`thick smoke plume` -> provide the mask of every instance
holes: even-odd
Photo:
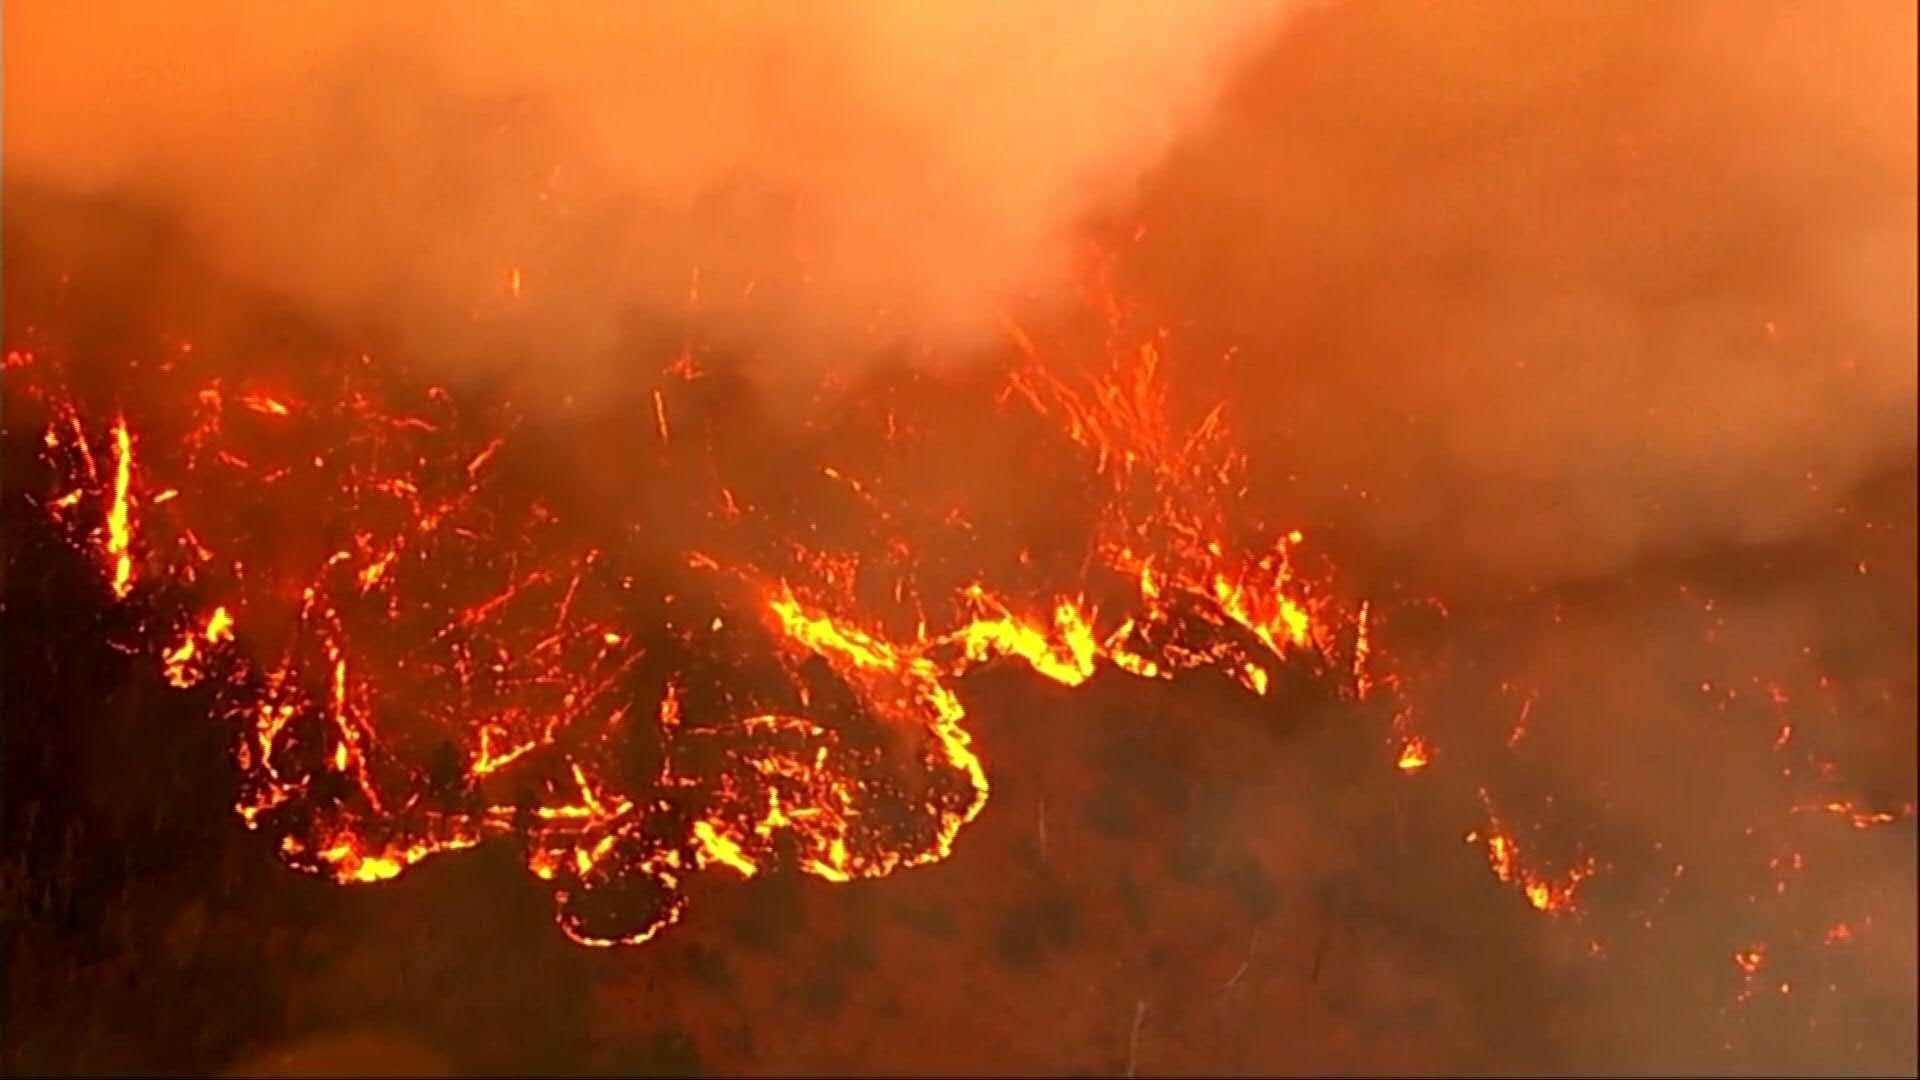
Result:
[[[162,201],[178,210],[233,274],[287,295],[331,324],[397,332],[443,356],[518,343],[548,374],[605,375],[626,329],[696,316],[704,331],[790,365],[796,356],[958,343],[997,331],[997,311],[1060,283],[1078,220],[1118,198],[1208,109],[1236,56],[1263,41],[1285,4],[1272,0],[835,5],[744,2],[693,5],[202,2],[180,6],[92,0],[10,6],[7,31],[9,177]]]
[[[1137,211],[1149,230],[1121,263],[1122,293],[1153,307],[1206,362],[1186,372],[1232,398],[1270,471],[1264,484],[1354,545],[1350,564],[1433,589],[1455,605],[1445,663],[1467,684],[1494,676],[1516,690],[1506,701],[1428,702],[1439,745],[1464,750],[1476,728],[1494,730],[1464,786],[1486,783],[1540,812],[1588,794],[1569,815],[1615,863],[1601,892],[1672,859],[1694,883],[1667,907],[1686,943],[1744,924],[1756,941],[1791,940],[1794,914],[1757,905],[1745,836],[1804,795],[1807,773],[1782,767],[1807,750],[1834,761],[1862,801],[1891,809],[1913,801],[1916,200],[1915,9],[1903,4],[1687,3],[1349,4],[1303,12],[1221,106],[1222,121],[1158,172]],[[1856,835],[1801,815],[1783,848],[1821,868],[1820,896],[1882,912],[1884,955],[1906,955],[1915,881],[1911,834]],[[1591,1031],[1663,1032],[1611,1061],[1630,1070],[1716,1052],[1695,1032],[1639,1023],[1649,1002],[1728,961],[1671,950],[1595,997]],[[1784,746],[1775,723],[1734,724],[1716,697],[1763,695],[1776,682],[1800,709],[1824,686],[1843,688],[1830,715],[1802,709]],[[1856,977],[1835,1000],[1842,1016],[1889,1017],[1913,996],[1912,974],[1888,969]],[[1905,1061],[1908,1023],[1874,1019],[1857,1044]],[[1756,1069],[1780,1069],[1819,1040],[1752,1051]]]
[[[1907,4],[1678,3],[1577,5],[1521,2],[1493,4],[1354,4],[1305,12],[1221,109],[1226,119],[1155,178],[1141,214],[1152,226],[1131,266],[1131,285],[1214,353],[1237,350],[1225,377],[1306,494],[1404,552],[1523,575],[1606,574],[1647,553],[1684,557],[1721,542],[1770,544],[1826,524],[1861,479],[1912,466],[1915,438],[1915,10]]]

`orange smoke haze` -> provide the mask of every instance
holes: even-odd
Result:
[[[617,392],[664,338],[734,345],[770,378],[897,352],[959,354],[998,343],[999,313],[1055,299],[1089,218],[1146,228],[1123,262],[1124,287],[1184,336],[1184,380],[1226,385],[1277,460],[1312,458],[1293,495],[1385,544],[1448,565],[1552,575],[1603,573],[1647,550],[1685,555],[1715,541],[1775,542],[1828,517],[1837,492],[1911,458],[1915,437],[1915,12],[1901,4],[1295,5],[1273,1],[834,6],[736,2],[698,6],[194,3],[176,6],[81,0],[12,5],[6,32],[8,178],[170,204],[232,275],[290,297],[331,325],[397,336],[449,361],[508,355],[552,385]]]
[[[581,375],[621,370],[609,353],[625,325],[698,312],[707,331],[770,354],[769,365],[873,346],[963,344],[997,328],[996,313],[1026,293],[1060,284],[1073,228],[1085,213],[1129,195],[1137,178],[1207,111],[1235,58],[1263,42],[1287,5],[1279,0],[1156,0],[1114,5],[994,2],[928,6],[727,2],[701,5],[198,2],[181,6],[89,0],[11,5],[7,20],[8,177],[165,201],[179,208],[230,271],[293,297],[330,321],[391,326],[456,357],[471,336],[538,349],[541,367]]]
[[[1855,482],[1912,464],[1915,442],[1915,9],[1908,3],[1803,4],[1767,3],[1365,3],[1304,11],[1222,105],[1222,120],[1157,173],[1138,212],[1150,225],[1123,292],[1147,297],[1204,351],[1237,351],[1223,378],[1306,495],[1404,553],[1522,576],[1609,573],[1637,555],[1690,556],[1717,542],[1772,543],[1829,522]]]

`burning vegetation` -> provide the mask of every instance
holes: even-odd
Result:
[[[129,372],[139,389],[89,401],[64,374],[71,358],[25,344],[8,355],[16,387],[44,413],[42,449],[58,480],[41,502],[54,522],[93,557],[112,596],[143,611],[139,641],[175,687],[214,682],[244,780],[239,817],[268,835],[290,865],[346,883],[384,882],[424,859],[498,837],[519,843],[530,872],[552,883],[563,931],[584,945],[639,944],[682,916],[687,878],[708,870],[750,877],[775,862],[832,882],[883,876],[944,858],[991,797],[958,684],[972,668],[1003,660],[1070,688],[1106,669],[1157,681],[1210,671],[1257,695],[1306,677],[1357,703],[1394,691],[1368,644],[1370,605],[1347,610],[1296,564],[1304,536],[1232,520],[1245,478],[1220,408],[1184,431],[1169,416],[1160,334],[1129,341],[1115,325],[1105,370],[1081,383],[1055,375],[1021,329],[1010,328],[1023,353],[998,399],[1051,425],[1091,492],[1087,539],[1066,551],[969,552],[978,565],[1021,566],[1012,578],[927,576],[904,520],[965,521],[969,507],[898,503],[845,463],[822,468],[859,506],[859,546],[809,545],[720,480],[703,508],[702,541],[667,575],[634,564],[634,521],[570,529],[539,491],[498,479],[515,457],[512,412],[463,413],[446,387],[417,388],[362,355],[233,385],[187,340]],[[660,444],[669,444],[669,396],[654,394]],[[1544,910],[1564,905],[1570,887],[1535,902]],[[1399,767],[1420,745],[1406,734]],[[699,378],[684,362],[668,379]],[[1078,567],[1056,577],[1035,565]]]
[[[1302,13],[1248,72],[1236,66],[1285,5],[1143,5],[1013,102],[948,64],[925,26],[845,16],[806,32],[731,15],[619,27],[653,62],[580,43],[579,74],[488,15],[413,82],[382,74],[431,21],[353,8],[312,39],[361,63],[303,70],[309,35],[266,35],[232,81],[290,87],[293,137],[203,105],[249,97],[224,84],[109,108],[31,58],[27,86],[120,134],[98,146],[37,115],[8,183],[6,640],[46,659],[8,709],[78,693],[105,641],[132,695],[77,731],[10,736],[7,764],[76,802],[148,801],[116,773],[113,798],[69,793],[63,741],[191,745],[225,780],[181,780],[220,822],[219,872],[272,899],[231,937],[260,936],[269,976],[337,968],[345,999],[382,980],[345,959],[416,954],[358,929],[287,946],[282,908],[406,904],[423,924],[465,927],[441,981],[460,980],[482,941],[514,972],[543,956],[613,1034],[670,1071],[905,1069],[1495,1071],[1911,1067],[1915,638],[1911,254],[1911,144],[1888,149],[1880,74],[1912,68],[1870,17],[1728,16],[1701,5],[1591,16],[1524,3],[1441,17],[1360,4]],[[105,856],[78,826],[54,837],[37,806],[7,818],[14,954],[64,963],[36,929],[59,918],[114,927],[48,876]],[[1166,132],[1097,101],[1136,80],[1184,127],[1234,70],[1216,125],[1169,158]],[[35,12],[48,47],[129,52],[119,78],[166,70],[133,20],[102,36]],[[923,1033],[949,1027],[910,1062],[833,1017],[849,1003]],[[312,1033],[291,990],[285,1016],[232,1018],[245,1050]],[[198,957],[208,918],[198,898],[163,933],[170,956]],[[93,959],[85,986],[138,985],[148,962]],[[761,102],[814,86],[832,131]],[[711,132],[649,104],[679,78]],[[13,1040],[7,1065],[98,1062]],[[589,109],[606,64],[650,73]],[[502,928],[522,889],[552,918]],[[989,5],[955,40],[1006,38]],[[232,1059],[231,1039],[181,1052],[198,1067]],[[717,64],[753,95],[686,80]],[[517,999],[490,1036],[517,1045]],[[1089,194],[1146,175],[1132,201]],[[66,619],[44,641],[20,611]],[[314,134],[342,167],[311,170]],[[123,732],[167,711],[186,726]],[[929,87],[881,93],[906,68]]]
[[[1616,862],[1662,851],[1591,850],[1576,822],[1520,824],[1472,763],[1525,752],[1540,697],[1505,679],[1492,692],[1513,710],[1500,732],[1424,724],[1421,698],[1443,699],[1443,678],[1404,671],[1394,646],[1399,625],[1459,619],[1443,599],[1392,589],[1356,596],[1302,531],[1247,516],[1259,502],[1222,404],[1180,423],[1169,384],[1167,331],[1137,329],[1098,260],[1090,276],[1101,328],[1094,364],[1052,357],[1011,321],[1006,364],[995,378],[935,388],[978,394],[973,407],[1022,433],[1040,479],[1077,492],[1044,548],[940,484],[897,484],[878,463],[940,445],[896,389],[869,387],[826,444],[869,448],[805,465],[799,497],[771,495],[764,467],[733,478],[704,386],[717,378],[691,349],[675,354],[650,388],[645,459],[629,481],[671,492],[684,517],[663,532],[638,503],[605,505],[539,483],[541,454],[511,402],[448,388],[361,353],[260,371],[182,339],[157,342],[104,381],[57,337],[27,326],[6,358],[18,416],[32,416],[47,484],[31,501],[94,569],[103,595],[132,613],[121,647],[146,658],[174,688],[209,687],[241,778],[235,813],[292,867],[347,885],[378,885],[431,858],[485,844],[505,845],[551,890],[561,932],[582,946],[642,945],[680,921],[713,879],[798,873],[832,883],[887,877],[948,859],[992,800],[995,747],[974,733],[968,674],[994,664],[1079,692],[1094,680],[1211,681],[1269,705],[1276,724],[1302,710],[1360,731],[1380,773],[1419,788],[1440,768],[1478,798],[1458,827],[1515,909],[1563,920],[1592,963],[1633,948],[1602,928],[1653,927],[1688,866],[1675,860],[1655,892]],[[1786,776],[1806,775],[1776,826],[1745,831],[1783,897],[1808,863],[1780,845],[1810,812],[1852,828],[1907,827],[1913,805],[1870,806],[1849,795],[1836,765],[1799,744],[1790,706],[1798,693],[1757,675],[1753,692],[1699,687],[1713,713],[1752,703],[1777,721],[1768,738]],[[1749,1003],[1771,947],[1762,941],[1733,950],[1729,1000]],[[1813,949],[1848,948],[1856,924],[1838,915],[1807,931]]]

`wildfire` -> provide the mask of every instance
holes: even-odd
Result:
[[[172,685],[213,684],[242,772],[239,818],[272,837],[287,864],[347,884],[386,882],[432,856],[491,842],[518,844],[529,872],[552,887],[560,928],[583,945],[643,943],[682,919],[699,874],[755,879],[785,869],[832,882],[877,878],[946,858],[991,800],[990,752],[970,729],[963,680],[987,664],[1013,665],[1067,689],[1099,679],[1214,678],[1283,704],[1300,678],[1386,724],[1382,764],[1437,791],[1462,756],[1415,728],[1408,694],[1383,643],[1397,611],[1379,598],[1342,604],[1304,531],[1247,521],[1245,462],[1218,407],[1187,427],[1173,420],[1160,336],[1110,342],[1104,370],[1065,378],[1044,363],[1030,335],[1010,322],[1009,337],[1025,359],[1010,371],[999,406],[1037,419],[1090,497],[1088,528],[1060,552],[1021,551],[938,575],[925,568],[910,521],[966,528],[970,507],[938,506],[838,462],[817,470],[864,518],[858,542],[827,539],[808,521],[784,522],[710,463],[712,511],[672,570],[642,563],[623,527],[588,529],[509,473],[525,470],[511,407],[459,406],[445,388],[419,388],[357,356],[270,387],[227,385],[187,349],[131,401],[89,401],[46,358],[18,349],[7,360],[45,415],[43,451],[54,475],[45,510],[143,622],[148,651]],[[1480,787],[1481,824],[1466,839],[1483,848],[1488,872],[1536,912],[1570,914],[1601,865],[1586,853],[1560,859],[1508,823]],[[649,408],[661,455],[700,453],[699,417],[656,388]],[[1865,830],[1911,816],[1823,794],[1798,806]],[[1509,753],[1535,723],[1531,689],[1496,739]],[[892,439],[910,426],[889,408],[878,426]],[[701,373],[683,353],[670,372],[690,385]],[[1788,695],[1765,682],[1775,710]]]
[[[136,472],[134,416],[120,411],[100,434],[55,364],[32,365],[31,393],[47,408],[46,450],[65,491],[48,510],[99,561],[113,595],[147,609],[151,648],[165,678],[182,688],[211,680],[236,728],[244,823],[273,833],[288,864],[347,884],[386,881],[428,858],[497,837],[521,843],[530,872],[553,884],[562,929],[586,945],[642,942],[680,919],[691,874],[714,867],[749,879],[780,863],[831,882],[877,877],[942,859],[988,803],[991,785],[956,684],[969,671],[1004,659],[1069,688],[1106,670],[1159,681],[1204,668],[1264,696],[1284,669],[1300,665],[1362,697],[1370,686],[1366,620],[1339,612],[1296,568],[1297,530],[1242,555],[1225,542],[1241,465],[1217,409],[1185,436],[1169,420],[1158,342],[1147,342],[1089,381],[1066,382],[1031,362],[1012,376],[1014,395],[1057,423],[1109,489],[1086,564],[1102,577],[1096,604],[1084,581],[1009,587],[978,579],[934,606],[951,616],[890,637],[852,594],[858,555],[813,547],[779,570],[732,549],[688,557],[689,576],[660,599],[705,610],[637,635],[620,621],[635,588],[616,549],[561,541],[553,508],[495,480],[513,418],[463,416],[441,388],[413,395],[374,375],[367,357],[302,385],[232,391],[216,375],[193,381],[196,353],[186,349],[149,396],[192,420],[170,454],[156,434]],[[632,708],[640,668],[681,656],[650,708]],[[894,519],[877,490],[843,468],[826,469],[884,523]],[[634,775],[619,748],[636,739],[657,746],[657,773]],[[293,512],[309,542],[284,543],[257,523]],[[652,405],[661,446],[668,445],[668,403],[656,392]],[[748,511],[723,487],[727,523]],[[102,479],[94,455],[102,439],[112,470]],[[103,509],[90,526],[82,505],[96,493]],[[199,602],[205,614],[185,619],[171,612]],[[903,580],[900,600],[925,591]]]

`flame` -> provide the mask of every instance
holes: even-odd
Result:
[[[751,878],[758,872],[758,865],[744,854],[744,850],[738,842],[723,833],[711,822],[703,820],[694,824],[694,836],[700,847],[702,864],[715,863],[727,866],[737,871],[742,877]]]
[[[1598,866],[1592,858],[1584,857],[1557,877],[1547,875],[1522,865],[1520,845],[1495,812],[1487,792],[1482,788],[1480,796],[1488,822],[1483,833],[1477,830],[1467,835],[1467,843],[1484,843],[1490,871],[1500,883],[1517,886],[1521,895],[1535,911],[1557,915],[1573,910],[1575,895],[1582,883],[1594,875]]]
[[[1430,760],[1429,751],[1425,740],[1418,737],[1411,737],[1403,743],[1395,766],[1403,772],[1418,772],[1426,767]]]
[[[204,674],[200,667],[203,649],[233,641],[234,619],[223,605],[212,610],[199,630],[188,630],[175,646],[163,652],[161,658],[164,675],[171,684],[180,688],[188,688],[198,683]]]
[[[262,394],[247,394],[240,398],[241,403],[254,412],[264,415],[278,417],[285,417],[292,415],[292,409],[288,404],[270,395]]]
[[[125,418],[121,416],[115,420],[112,430],[114,457],[114,475],[111,498],[105,524],[106,530],[105,550],[112,566],[110,585],[116,597],[125,598],[131,589],[133,577],[133,560],[130,552],[133,534],[131,499],[130,494],[133,470],[133,439]]]

